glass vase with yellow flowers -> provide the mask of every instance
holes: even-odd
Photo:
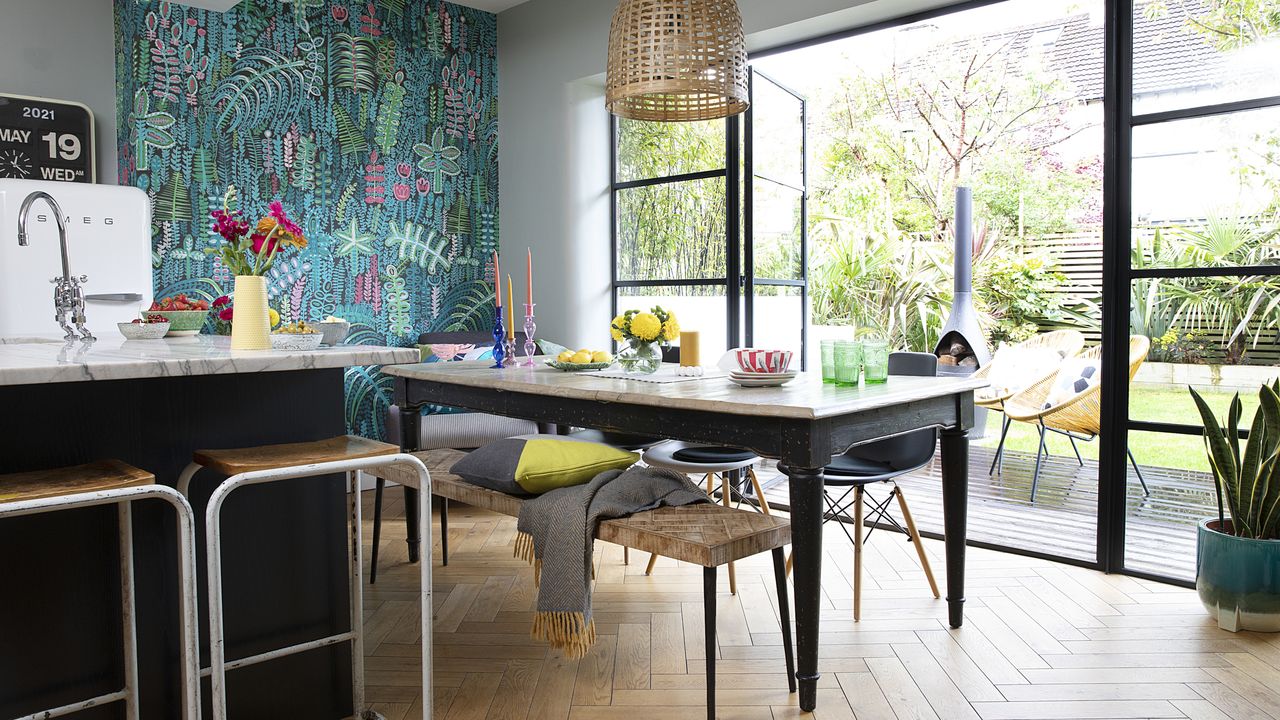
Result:
[[[212,230],[224,240],[217,247],[206,250],[235,276],[234,317],[231,321],[232,349],[253,350],[267,350],[271,348],[269,311],[265,276],[281,253],[305,249],[307,241],[300,226],[288,217],[279,201],[270,202],[267,214],[251,227],[240,209],[236,188],[230,185],[224,194],[222,207],[209,213],[213,220]]]
[[[662,363],[661,346],[679,338],[680,330],[676,314],[655,305],[650,311],[630,310],[614,318],[611,324],[611,336],[617,342],[626,343],[626,347],[617,354],[617,361],[626,373],[641,375],[652,374],[660,368]]]

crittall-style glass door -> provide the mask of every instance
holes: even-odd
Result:
[[[755,69],[750,78],[752,105],[745,116],[743,276],[745,345],[791,349],[804,361],[808,318],[807,263],[807,119],[805,98]]]
[[[685,327],[700,330],[704,353],[748,344],[794,350],[803,359],[808,312],[806,245],[806,119],[804,98],[757,72],[752,76],[752,107],[744,116],[696,123],[656,123],[614,119],[613,142],[614,313],[659,305],[677,313]]]

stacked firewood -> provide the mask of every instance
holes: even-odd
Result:
[[[949,344],[945,343],[939,351],[938,363],[943,366],[978,367],[978,360],[971,347],[962,338],[956,337]]]

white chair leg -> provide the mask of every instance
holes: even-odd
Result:
[[[431,720],[432,715],[433,681],[432,647],[433,639],[432,562],[420,562],[420,602],[423,720]],[[419,525],[421,536],[422,547],[432,548],[432,500],[429,472],[416,458],[408,457],[416,461],[412,468],[417,473],[420,493],[422,500],[419,504]],[[407,456],[397,456],[397,461]]]
[[[169,500],[175,509],[177,517],[177,544],[179,596],[181,605],[180,632],[183,657],[181,676],[184,705],[183,720],[200,720],[201,708],[199,696],[201,681],[199,658],[199,638],[198,595],[196,574],[195,523],[192,510],[184,497],[173,496]]]
[[[199,463],[191,462],[184,468],[179,477],[176,486],[177,491],[190,500],[190,485],[194,477],[202,467]]]
[[[211,706],[213,720],[227,720],[226,691],[225,644],[221,574],[220,531],[220,510],[225,495],[215,491],[206,509],[206,564],[208,595]],[[224,481],[224,485],[233,486],[242,476],[236,475]]]
[[[117,503],[118,517],[119,554],[121,578],[121,595],[124,668],[124,692],[125,716],[127,720],[138,720],[140,716],[138,697],[138,673],[136,619],[136,607],[131,502],[127,500]]]

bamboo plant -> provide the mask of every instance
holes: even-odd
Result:
[[[1243,407],[1237,392],[1229,407],[1225,426],[1221,425],[1202,396],[1190,389],[1204,423],[1204,436],[1207,454],[1214,478],[1219,512],[1219,531],[1243,538],[1271,540],[1280,538],[1280,379],[1269,386],[1264,384],[1259,391],[1260,408],[1256,411],[1242,454],[1238,429]],[[1226,522],[1229,513],[1231,524],[1229,533]]]

